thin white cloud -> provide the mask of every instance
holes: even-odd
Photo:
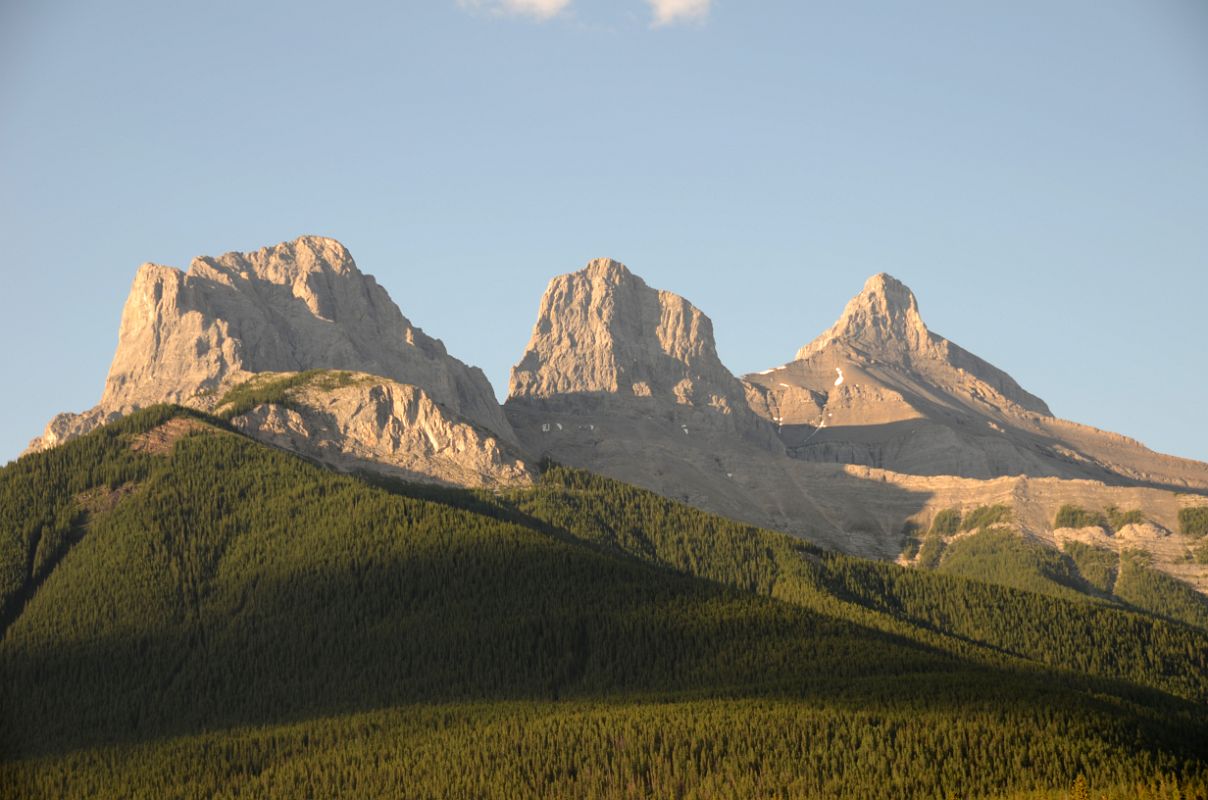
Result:
[[[471,10],[485,10],[498,13],[527,16],[540,20],[548,20],[558,15],[570,5],[573,0],[457,0],[459,6]]]
[[[688,21],[703,21],[708,15],[710,8],[711,0],[647,0],[654,14],[653,23],[655,27]]]

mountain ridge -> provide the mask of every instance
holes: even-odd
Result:
[[[1047,405],[1004,372],[928,329],[910,287],[885,272],[870,277],[831,327],[799,349],[796,361],[738,378],[719,360],[711,319],[682,295],[651,287],[621,262],[603,257],[549,281],[528,344],[511,372],[507,401],[499,405],[484,374],[449,355],[443,344],[412,325],[371,275],[362,274],[344,245],[322,237],[303,237],[253,252],[194,258],[187,272],[151,264],[139,269],[123,314],[119,343],[100,405],[82,415],[57,416],[35,448],[53,445],[152,402],[177,402],[214,412],[232,395],[255,399],[235,420],[251,435],[345,471],[372,470],[409,479],[464,486],[526,485],[546,460],[590,470],[752,524],[784,531],[851,553],[910,562],[907,527],[927,527],[941,510],[1001,502],[990,483],[1003,478],[1064,481],[1054,489],[1019,493],[1016,532],[1060,546],[1052,523],[1059,501],[1097,508],[1133,502],[1133,489],[1146,488],[1152,525],[1133,544],[1153,554],[1161,568],[1205,590],[1208,572],[1186,564],[1192,544],[1178,533],[1179,492],[1208,494],[1208,465],[1156,454],[1128,438],[1051,417]],[[303,376],[334,369],[357,377],[313,380]]]

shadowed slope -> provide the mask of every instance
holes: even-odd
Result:
[[[745,787],[753,762],[770,783],[747,796],[791,785],[853,798],[885,784],[925,797],[947,786],[974,795],[992,786],[1020,789],[1069,785],[1073,754],[1113,783],[1147,779],[1161,769],[1192,777],[1203,768],[1192,743],[1205,734],[1201,708],[1146,686],[1198,699],[1205,695],[1202,636],[1188,628],[1111,610],[1084,617],[1077,603],[1032,604],[1031,595],[825,554],[785,536],[754,530],[606,480],[554,470],[539,489],[501,497],[407,485],[415,499],[340,477],[211,425],[182,426],[174,443],[157,434],[177,411],[156,408],[0,471],[5,574],[18,575],[43,534],[87,504],[94,509],[85,535],[71,541],[39,585],[17,584],[27,600],[0,641],[5,786],[29,795],[53,786],[57,795],[110,796],[134,786],[197,787],[279,796],[350,791],[352,774],[363,794],[391,774],[423,797],[458,791],[466,779],[484,796],[509,796],[491,775],[513,775],[533,797],[564,790],[608,798],[601,776],[620,757],[638,784],[656,788],[672,774],[689,793],[708,790],[707,776],[692,772],[684,753],[709,753],[710,773]],[[582,741],[574,771],[540,763],[551,741]],[[933,771],[934,758],[972,748],[953,770]],[[825,756],[848,742],[867,742],[851,760]],[[132,486],[110,505],[96,506],[96,491]],[[649,755],[631,764],[617,730]],[[982,609],[962,629],[951,608]],[[523,712],[505,699],[542,700]],[[1029,752],[1030,766],[1012,764],[1018,752]],[[1033,638],[1041,621],[1053,642]],[[152,438],[166,446],[133,447]]]

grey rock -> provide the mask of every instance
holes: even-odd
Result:
[[[375,406],[375,412],[406,413],[422,408],[426,422],[394,420],[406,429],[432,432],[443,425],[442,457],[425,461],[438,479],[452,481],[460,469],[474,486],[507,480],[508,469],[496,464],[499,446],[514,452],[518,443],[483,372],[450,356],[441,342],[411,324],[373,277],[360,272],[346,248],[335,240],[309,236],[253,252],[194,259],[187,271],[146,263],[137,272],[123,312],[117,346],[99,405],[81,414],[59,414],[30,446],[33,451],[55,446],[141,407],[166,402],[210,410],[230,388],[262,374],[322,369],[350,370],[382,377],[380,389],[392,395],[392,402]],[[350,452],[381,452],[395,468],[404,461],[397,451],[356,441],[358,435],[372,438],[354,408],[337,409],[331,425],[350,433]],[[489,437],[475,439],[470,430],[491,432]],[[487,449],[482,453],[470,453],[476,443]],[[527,466],[515,474],[523,481]],[[391,427],[385,420],[381,437]]]
[[[238,429],[262,441],[309,457],[341,471],[368,471],[414,481],[483,488],[531,484],[535,474],[514,446],[493,432],[455,415],[432,398],[424,389],[362,373],[340,373],[337,380],[328,380],[329,372],[289,392],[285,403],[262,404],[231,420]],[[267,373],[256,380],[271,380],[283,376]]]

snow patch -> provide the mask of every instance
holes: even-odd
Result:
[[[835,367],[838,376],[834,382],[835,387],[841,386],[844,382],[844,376],[841,368]]]

